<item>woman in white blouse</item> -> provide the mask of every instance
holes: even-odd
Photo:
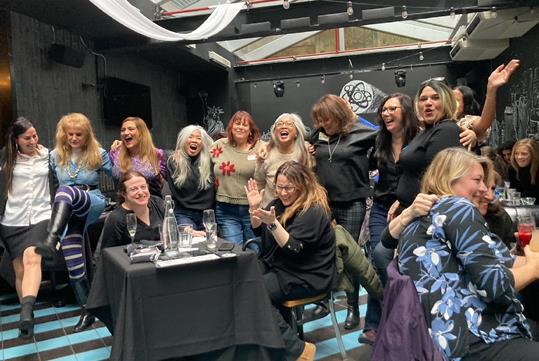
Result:
[[[38,144],[38,135],[32,123],[25,118],[19,117],[8,130],[7,134],[6,145],[0,153],[0,175],[2,179],[0,186],[0,236],[12,261],[16,278],[16,289],[19,299],[22,304],[19,323],[20,337],[25,338],[32,338],[34,322],[33,309],[41,281],[41,257],[35,251],[36,246],[46,233],[48,221],[51,215],[51,190],[52,180],[49,169],[49,153],[48,149]]]

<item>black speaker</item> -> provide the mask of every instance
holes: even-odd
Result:
[[[50,58],[54,61],[58,63],[78,68],[82,67],[84,63],[85,57],[85,52],[81,51],[58,44],[52,44],[48,52]]]

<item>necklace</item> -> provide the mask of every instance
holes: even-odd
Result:
[[[340,134],[335,146],[332,151],[332,148],[331,150],[330,139],[328,139],[328,147],[329,157],[328,159],[331,163],[332,161],[333,155],[339,144],[342,134]]]
[[[77,166],[74,173],[72,173],[70,169],[72,167],[68,166],[66,170],[68,175],[70,179],[75,179],[78,175],[80,173],[81,167],[80,163],[76,163],[77,165]]]

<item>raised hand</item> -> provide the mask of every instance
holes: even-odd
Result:
[[[250,210],[258,209],[259,208],[263,198],[264,190],[263,190],[259,192],[258,189],[256,182],[254,179],[250,178],[247,183],[247,186],[244,186],[247,197],[249,205]]]
[[[271,206],[270,210],[266,210],[259,208],[255,210],[252,212],[253,216],[257,217],[265,224],[270,224],[274,222],[276,218],[275,207]]]
[[[496,89],[502,86],[508,82],[510,78],[514,71],[518,68],[520,64],[520,60],[516,59],[512,59],[507,65],[503,64],[498,67],[493,71],[489,77],[487,86]]]

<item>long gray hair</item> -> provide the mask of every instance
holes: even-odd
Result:
[[[202,149],[199,154],[198,167],[199,172],[198,187],[201,190],[206,189],[213,185],[212,182],[211,159],[209,151],[213,141],[212,139],[202,127],[197,125],[189,125],[185,127],[178,133],[176,147],[174,152],[169,159],[175,164],[175,170],[172,176],[174,183],[177,187],[182,187],[185,183],[192,171],[189,156],[185,150],[185,144],[188,140],[189,136],[195,131],[199,130],[202,140]]]
[[[271,139],[268,145],[268,151],[279,145],[279,142],[275,133],[276,124],[282,120],[289,120],[293,122],[297,132],[297,136],[294,142],[294,151],[299,155],[299,159],[296,160],[309,167],[311,166],[310,157],[306,148],[305,141],[306,130],[304,125],[300,116],[294,113],[283,113],[277,118],[271,127],[270,130]]]

